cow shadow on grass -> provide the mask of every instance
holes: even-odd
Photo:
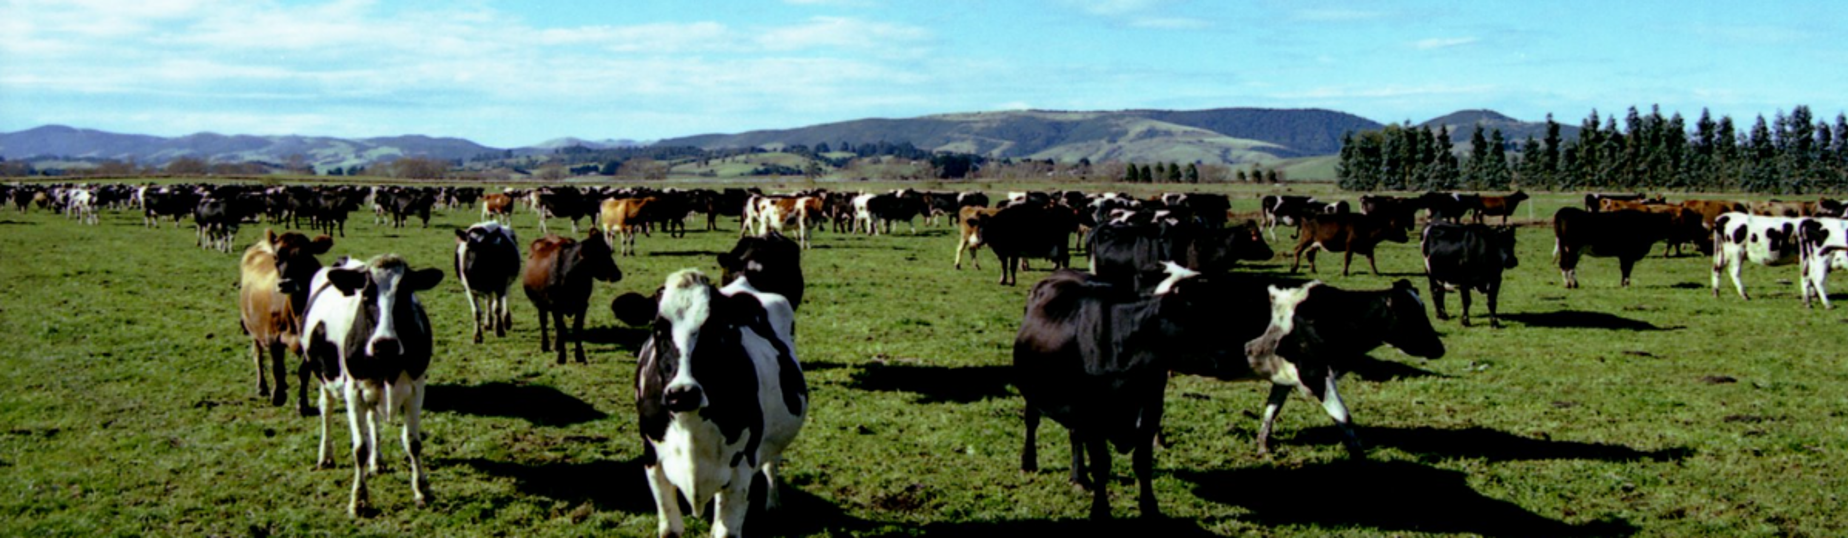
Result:
[[[713,251],[695,250],[688,250],[686,251],[662,251],[650,252],[645,255],[652,257],[718,257],[721,253]]]
[[[1694,453],[1691,448],[1678,447],[1655,450],[1640,450],[1622,445],[1529,438],[1488,428],[1474,427],[1461,429],[1374,427],[1362,425],[1357,432],[1363,444],[1378,447],[1392,447],[1414,455],[1421,459],[1440,460],[1454,458],[1481,458],[1491,462],[1545,460],[1591,460],[1613,462],[1659,461],[1683,461]],[[1335,426],[1322,426],[1302,430],[1281,441],[1285,444],[1340,446],[1345,436]]]
[[[1684,328],[1679,326],[1663,327],[1644,321],[1601,312],[1573,310],[1561,310],[1550,312],[1518,313],[1502,313],[1498,316],[1504,320],[1516,322],[1529,327],[1548,328],[1571,328],[1634,331],[1655,331],[1678,330]]]
[[[1133,517],[1103,521],[1093,521],[1085,519],[985,521],[973,522],[927,524],[922,527],[924,535],[972,537],[1072,536],[1103,535],[1181,537],[1206,536],[1218,536],[1200,527],[1197,521],[1181,519],[1145,519]]]
[[[849,387],[860,390],[888,392],[903,392],[917,394],[919,403],[971,403],[991,398],[1008,397],[1008,387],[1012,381],[1012,368],[1008,366],[984,366],[954,367],[869,363],[853,374]]]
[[[587,504],[596,509],[651,516],[656,513],[655,503],[641,460],[531,463],[499,461],[480,458],[470,458],[447,461],[492,475],[514,479],[517,490],[522,494],[552,499],[572,505]],[[767,490],[765,477],[758,473],[754,478],[745,530],[747,535],[810,535],[870,528],[868,522],[850,516],[836,504],[786,483],[780,489],[780,506],[772,512],[764,509],[763,493]],[[689,515],[689,527],[693,522],[693,514],[685,499],[680,499],[682,512]],[[711,520],[711,504],[705,512],[697,516],[709,524]]]
[[[1440,373],[1427,370],[1401,362],[1379,359],[1367,355],[1363,355],[1355,359],[1348,361],[1347,374],[1366,381],[1379,382],[1416,378],[1431,377],[1445,378],[1450,376]]]
[[[4,220],[0,220],[0,225],[36,225],[36,223],[25,221],[19,221],[6,219]]]
[[[522,385],[504,382],[492,382],[467,386],[436,384],[427,386],[425,410],[433,412],[452,412],[470,415],[519,418],[535,425],[563,426],[605,419],[607,414],[596,409],[589,403],[549,386],[539,385]]]
[[[1215,471],[1181,472],[1177,475],[1194,484],[1194,493],[1203,500],[1238,507],[1250,512],[1239,518],[1263,526],[1308,525],[1336,529],[1363,527],[1389,532],[1470,533],[1488,536],[1626,536],[1636,534],[1638,527],[1625,521],[1606,519],[1575,525],[1536,514],[1512,503],[1480,494],[1468,485],[1466,473],[1399,461],[1345,460],[1290,468],[1269,466]]]
[[[638,350],[651,334],[650,328],[635,328],[618,325],[603,325],[605,326],[586,327],[582,334],[583,341],[590,344],[613,345],[626,350],[633,351]]]

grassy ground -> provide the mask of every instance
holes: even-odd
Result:
[[[1577,199],[1543,195],[1520,233],[1521,266],[1510,273],[1502,302],[1505,330],[1440,323],[1450,354],[1429,362],[1381,348],[1376,367],[1347,378],[1342,388],[1371,451],[1365,461],[1347,458],[1327,417],[1297,397],[1280,420],[1276,456],[1258,457],[1252,442],[1266,386],[1177,376],[1167,392],[1166,446],[1156,456],[1158,497],[1172,520],[1155,529],[1161,534],[1356,536],[1391,534],[1730,536],[1840,535],[1848,531],[1842,496],[1848,491],[1848,363],[1834,347],[1848,331],[1844,311],[1805,311],[1797,299],[1793,268],[1748,268],[1754,301],[1708,294],[1708,260],[1696,256],[1642,261],[1630,289],[1619,289],[1614,261],[1592,258],[1579,271],[1584,289],[1564,290],[1549,260],[1551,210]],[[379,228],[360,212],[326,260],[391,252],[451,274],[423,299],[439,332],[424,423],[433,505],[412,507],[399,444],[383,448],[391,469],[371,483],[378,517],[352,522],[344,513],[351,472],[312,470],[318,423],[254,398],[254,371],[235,311],[236,257],[192,248],[190,229],[142,229],[139,216],[106,212],[101,226],[88,227],[38,211],[23,215],[0,216],[0,535],[288,535],[552,536],[653,534],[655,512],[640,468],[632,402],[633,352],[643,331],[619,325],[603,307],[591,309],[590,364],[558,366],[538,350],[532,306],[516,297],[510,336],[471,345],[467,307],[452,269],[453,227],[470,223],[475,211],[440,212],[430,228]],[[819,233],[804,261],[809,297],[798,317],[799,353],[813,391],[813,415],[788,453],[784,510],[752,519],[759,530],[778,535],[1031,535],[1099,530],[1082,520],[1089,497],[1065,483],[1068,458],[1061,427],[1043,430],[1039,473],[1018,471],[1021,400],[1008,383],[1009,351],[1027,289],[1044,262],[1012,288],[994,286],[995,259],[984,253],[983,271],[949,269],[955,238],[947,227],[874,238]],[[619,259],[626,280],[598,286],[598,305],[624,291],[652,291],[668,272],[687,266],[716,271],[714,254],[729,247],[736,233],[724,231],[640,239],[641,256]],[[1385,246],[1378,264],[1388,275],[1340,277],[1338,257],[1323,256],[1319,276],[1343,288],[1381,288],[1402,277],[1424,288],[1414,244]],[[1112,491],[1118,518],[1136,517],[1128,458],[1118,456]],[[524,241],[533,239],[532,214],[522,211],[515,220]],[[1288,270],[1282,259],[1256,265],[1255,271]],[[246,245],[264,228],[246,226],[239,241]],[[345,462],[344,418],[334,432]]]

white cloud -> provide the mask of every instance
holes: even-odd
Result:
[[[1343,22],[1376,19],[1386,17],[1386,12],[1381,11],[1335,8],[1302,9],[1293,13],[1292,18],[1299,20],[1317,22]]]
[[[785,28],[775,28],[761,33],[756,42],[767,50],[780,51],[826,48],[887,50],[893,47],[906,46],[927,40],[931,37],[930,32],[922,28],[839,17],[816,17],[803,24]]]
[[[1062,0],[1064,4],[1075,7],[1090,14],[1104,16],[1116,16],[1146,11],[1167,2],[1169,0]]]
[[[1457,47],[1474,44],[1479,41],[1479,38],[1473,37],[1459,37],[1455,38],[1429,38],[1420,40],[1413,43],[1412,46],[1419,50],[1433,50]]]
[[[1211,22],[1199,19],[1179,17],[1143,17],[1132,20],[1130,26],[1141,28],[1178,30],[1186,30],[1203,29],[1211,27]]]

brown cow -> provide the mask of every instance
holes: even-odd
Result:
[[[310,295],[310,281],[322,265],[314,256],[328,252],[334,240],[325,234],[310,240],[300,233],[288,232],[279,236],[271,230],[266,230],[264,237],[248,248],[241,260],[239,306],[242,329],[251,337],[253,358],[257,368],[258,397],[271,397],[272,405],[282,405],[286,400],[287,384],[286,379],[285,350],[301,351],[299,345],[301,316]],[[298,412],[305,416],[310,415],[306,394],[309,365],[304,364],[299,368]],[[271,374],[275,381],[275,391],[271,392],[264,374],[264,355],[269,354]]]
[[[1472,208],[1474,212],[1474,221],[1479,224],[1484,223],[1484,216],[1502,216],[1501,224],[1506,225],[1509,216],[1513,214],[1521,202],[1530,198],[1522,191],[1517,191],[1507,196],[1495,196],[1487,195],[1479,197],[1479,205]]]
[[[481,199],[482,209],[482,220],[494,220],[510,226],[514,204],[514,198],[508,194],[498,193],[489,193],[483,195]]]
[[[1716,219],[1722,214],[1729,212],[1746,212],[1746,205],[1737,201],[1714,200],[1685,200],[1679,204],[1696,212],[1701,216],[1703,227],[1707,230],[1712,230]]]
[[[534,241],[529,248],[527,261],[522,274],[522,283],[526,294],[538,312],[542,352],[553,350],[546,330],[549,313],[558,334],[557,364],[564,364],[566,360],[566,338],[575,338],[576,359],[581,363],[586,362],[582,344],[582,331],[585,313],[594,290],[593,279],[615,283],[622,277],[605,235],[594,228],[583,242],[551,234]],[[565,327],[566,316],[575,316],[574,326],[568,336]]]
[[[1382,216],[1347,213],[1343,214],[1309,215],[1304,217],[1299,228],[1299,242],[1295,249],[1291,273],[1297,272],[1306,251],[1313,272],[1317,271],[1315,260],[1315,250],[1324,250],[1344,253],[1343,277],[1348,275],[1353,255],[1357,253],[1365,255],[1374,274],[1379,275],[1373,252],[1376,246],[1383,241],[1406,243],[1409,239],[1404,230]]]
[[[621,237],[621,255],[626,256],[634,254],[635,234],[639,231],[647,235],[648,208],[657,201],[651,196],[641,198],[613,198],[602,201],[600,205],[597,225],[606,238],[618,233]]]
[[[752,198],[751,205],[747,210],[747,219],[750,219],[756,235],[763,235],[771,231],[792,235],[785,232],[786,227],[793,224],[797,227],[794,234],[800,247],[807,250],[810,246],[808,230],[812,219],[820,218],[824,209],[823,197],[819,196],[779,197],[760,196]]]
[[[960,236],[955,255],[954,268],[960,270],[962,257],[965,250],[969,252],[975,269],[979,270],[979,250],[985,243],[981,233],[981,225],[984,220],[995,215],[1001,208],[993,208],[966,206],[960,209],[958,215],[960,231]]]
[[[1784,217],[1793,218],[1818,216],[1820,203],[1813,201],[1806,202],[1800,201],[1781,201],[1773,199],[1768,201],[1760,202],[1752,202],[1748,204],[1749,213],[1754,215]]]

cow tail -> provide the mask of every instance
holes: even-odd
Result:
[[[1556,231],[1555,245],[1552,254],[1552,260],[1555,264],[1559,263],[1561,250],[1561,241]]]

